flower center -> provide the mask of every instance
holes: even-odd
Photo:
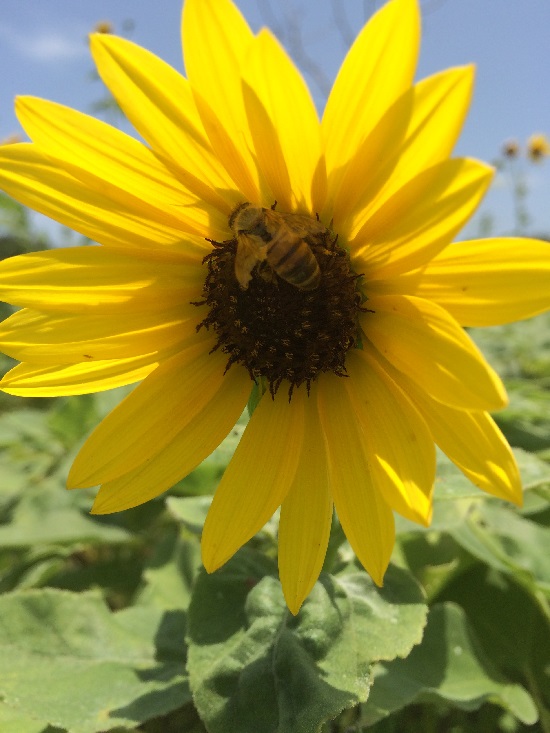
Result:
[[[289,399],[294,388],[306,383],[307,390],[322,371],[346,377],[345,358],[348,350],[357,345],[359,338],[358,314],[367,310],[363,304],[366,298],[357,287],[360,276],[353,272],[347,251],[337,243],[337,235],[322,226],[318,220],[302,215],[287,215],[267,209],[252,208],[250,204],[243,204],[232,213],[229,221],[234,237],[224,242],[212,242],[213,250],[203,259],[208,269],[203,288],[204,299],[195,305],[208,305],[209,313],[197,328],[213,329],[218,336],[214,350],[220,349],[229,356],[226,371],[234,364],[240,364],[246,368],[252,380],[267,382],[272,397],[284,381],[289,384]]]

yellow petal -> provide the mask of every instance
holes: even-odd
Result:
[[[394,375],[422,413],[438,445],[472,483],[484,491],[505,500],[521,505],[522,501],[522,487],[518,468],[513,454],[506,440],[490,415],[485,412],[464,411],[451,408],[431,399],[427,392],[401,374]]]
[[[446,308],[457,321],[465,326],[487,326],[507,323],[531,317],[547,310],[550,306],[550,246],[549,242],[520,238],[498,238],[459,242],[448,247],[434,258],[419,277],[417,294],[434,301]]]
[[[182,21],[182,32],[186,71],[193,90],[195,103],[214,152],[246,199],[256,203],[259,199],[258,174],[251,154],[252,144],[245,113],[241,87],[242,70],[253,35],[237,7],[229,0],[185,0]]]
[[[32,253],[6,259],[0,262],[0,298],[14,304],[48,312],[90,313],[119,316],[124,313],[145,313],[166,311],[179,306],[184,314],[189,314],[189,301],[200,298],[203,276],[199,262],[193,267],[166,262],[150,262],[113,251],[103,247],[86,246]]]
[[[341,177],[340,188],[334,193],[335,197],[332,213],[334,220],[334,229],[348,240],[351,231],[358,231],[374,212],[406,183],[437,163],[444,161],[450,154],[463,123],[470,102],[473,82],[473,66],[447,70],[421,81],[398,98],[359,147]]]
[[[394,295],[379,296],[375,295],[367,303],[374,313],[366,313],[363,318],[363,330],[376,348],[391,364],[411,378],[433,398],[443,403],[460,409],[487,410],[499,409],[507,404],[507,397],[500,378],[487,363],[471,339],[446,311],[435,303],[412,296]]]
[[[85,362],[68,365],[59,364],[44,366],[23,363],[13,368],[0,381],[0,389],[8,394],[24,397],[50,397],[89,394],[132,384],[143,380],[158,366],[159,360],[169,355],[161,355],[157,352],[152,354],[117,360]]]
[[[313,385],[305,406],[305,418],[304,441],[296,474],[287,496],[282,503],[279,526],[279,573],[285,599],[291,612],[296,614],[318,578],[325,556],[330,533],[333,505],[329,487],[327,461],[323,437],[320,426],[315,395],[317,385]]]
[[[68,364],[82,361],[124,359],[175,347],[196,334],[196,327],[200,319],[198,312],[182,317],[179,308],[172,311],[122,315],[116,319],[111,315],[64,315],[46,314],[28,309],[23,309],[0,323],[0,345],[4,353],[20,361],[27,361],[37,365],[58,364]]]
[[[252,42],[244,72],[244,99],[258,163],[281,210],[292,211],[296,209],[313,212],[312,185],[321,157],[321,144],[320,125],[314,104],[303,78],[276,39],[264,28]],[[323,205],[318,196],[314,206]]]
[[[224,373],[227,357],[221,353],[209,354],[210,342],[204,341],[187,348],[164,362],[102,421],[87,439],[72,465],[67,482],[70,488],[80,488],[110,481],[133,471],[144,464],[148,465],[166,450],[168,445],[176,440],[181,443],[182,432],[189,431],[189,425],[204,412],[222,386],[226,387]],[[181,466],[194,461],[194,465],[179,474],[180,479],[209,454],[201,455],[195,462],[192,445],[186,449]],[[225,436],[240,415],[240,411],[219,441]],[[244,394],[241,404],[241,410],[248,394]],[[242,376],[244,370],[231,370]]]
[[[223,119],[218,118],[205,100],[196,92],[194,96],[195,102],[200,112],[202,121],[212,146],[220,163],[225,169],[233,181],[233,187],[238,188],[240,201],[245,200],[254,203],[259,203],[262,198],[257,181],[257,176],[252,164],[242,152],[238,140],[231,137],[224,125]],[[265,190],[263,200],[270,199],[272,195]]]
[[[282,503],[294,479],[300,458],[304,432],[304,402],[307,398],[304,388],[295,391],[290,404],[285,390],[280,388],[273,401],[268,393],[264,395],[250,420],[232,459],[216,491],[205,522],[201,543],[203,563],[208,572],[212,572],[225,563],[239,548],[259,531]]]
[[[250,379],[244,370],[233,367],[225,376],[217,391],[204,393],[194,398],[192,419],[178,422],[182,429],[168,442],[162,440],[162,449],[148,461],[140,465],[114,480],[104,483],[98,493],[91,513],[102,514],[119,511],[136,506],[150,500],[170,488],[179,480],[189,473],[217,447],[233,427],[242,412],[250,392]],[[200,401],[200,410],[195,410],[195,404]]]
[[[396,153],[407,130],[414,102],[414,89],[409,89],[390,107],[359,147],[339,177],[339,187],[331,192],[333,200],[328,203],[329,209],[327,216],[333,218],[333,227],[347,242],[351,232],[358,230],[365,220],[365,213],[370,203],[391,174],[398,160]]]
[[[393,514],[380,492],[371,468],[374,457],[367,453],[363,432],[356,418],[352,400],[344,384],[344,379],[331,375],[323,375],[319,384],[319,411],[329,462],[330,485],[337,513],[347,538],[359,560],[377,585],[381,585],[393,549],[395,534]]]
[[[396,99],[411,86],[415,71],[420,37],[420,19],[416,0],[392,0],[379,10],[370,20],[354,42],[343,63],[328,99],[322,123],[326,148],[330,190],[336,190],[345,165],[355,153],[361,143]]]
[[[211,219],[221,227],[225,225],[225,215],[204,205],[203,200],[185,188],[148,148],[122,131],[89,116],[55,103],[31,97],[19,97],[16,102],[16,110],[19,121],[29,136],[56,164],[92,189],[110,197],[113,209],[118,204],[163,225],[189,233],[205,237],[211,233]]]
[[[492,169],[476,161],[465,159],[456,159],[440,163],[424,171],[398,191],[367,221],[350,244],[353,259],[359,272],[367,270],[369,279],[386,279],[424,264],[448,244],[477,208],[492,178]]]
[[[371,354],[371,348],[356,350],[347,359],[346,366],[350,379],[344,381],[352,402],[355,413],[362,427],[367,455],[372,456],[370,464],[374,479],[389,506],[406,518],[426,526],[431,522],[433,488],[435,477],[435,450],[433,438],[421,415],[401,389],[380,366]]]
[[[395,157],[396,164],[387,183],[365,209],[365,217],[369,216],[370,212],[378,208],[407,182],[427,168],[445,160],[449,157],[460,133],[471,102],[475,69],[472,65],[448,69],[423,80],[414,86],[412,108],[406,132],[401,141],[397,139],[392,151]]]
[[[204,239],[187,235],[183,240],[181,230],[155,221],[132,208],[125,207],[120,203],[114,204],[110,197],[90,187],[59,167],[34,145],[24,143],[0,146],[0,187],[21,203],[79,232],[94,241],[117,248],[143,252],[147,256],[172,260],[189,261],[200,259],[208,252]]]
[[[132,124],[157,153],[170,165],[176,176],[187,188],[216,208],[224,211],[225,192],[230,186],[230,179],[220,165],[211,148],[195,105],[190,84],[184,77],[155,55],[125,39],[108,34],[93,34],[90,39],[91,50],[99,74]]]

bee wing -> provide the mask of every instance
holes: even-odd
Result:
[[[265,247],[261,247],[253,237],[240,233],[237,239],[237,251],[235,261],[235,275],[242,288],[246,289],[252,276],[251,274],[254,267],[258,261],[264,260],[266,256]]]
[[[296,213],[284,215],[285,222],[289,229],[290,229],[302,239],[327,234],[327,229],[321,222],[311,218],[310,216]]]

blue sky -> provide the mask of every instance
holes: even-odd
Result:
[[[423,39],[418,79],[450,66],[474,62],[477,66],[477,81],[473,105],[456,153],[493,161],[498,155],[503,141],[514,137],[521,143],[535,131],[550,135],[550,7],[548,0],[420,0],[423,11]],[[54,100],[87,112],[102,93],[100,84],[90,80],[92,65],[84,38],[99,20],[110,20],[118,31],[147,47],[180,70],[182,66],[179,30],[181,0],[1,0],[0,48],[0,139],[20,130],[12,111],[15,94],[31,94]],[[305,53],[320,67],[326,79],[332,82],[346,49],[343,35],[356,34],[366,18],[381,3],[373,0],[236,0],[254,30],[267,24],[279,32],[289,48],[288,18],[299,24]],[[525,165],[529,189],[528,202],[532,233],[550,233],[550,159],[537,166]],[[494,233],[508,233],[513,225],[510,190],[506,178],[499,176],[479,212],[494,216]],[[324,96],[310,75],[304,73],[321,110]],[[347,26],[344,34],[338,28],[332,11],[337,7],[339,24]],[[474,220],[465,234],[475,237],[478,224]],[[123,31],[127,20],[133,21],[133,30]]]

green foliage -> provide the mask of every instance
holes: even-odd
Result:
[[[393,567],[388,573],[383,590],[377,589],[364,573],[352,566],[335,575],[322,575],[297,617],[293,617],[286,607],[274,565],[258,552],[243,550],[213,577],[202,573],[196,583],[188,618],[189,672],[194,701],[210,733],[253,733],[257,731],[295,733],[313,733],[343,710],[367,698],[372,681],[371,670],[373,662],[405,655],[421,640],[426,613],[421,591],[407,573]]]
[[[375,684],[368,701],[361,709],[361,724],[369,726],[412,703],[444,703],[467,711],[476,710],[487,701],[496,704],[509,711],[521,721],[529,725],[537,721],[537,711],[531,697],[520,685],[509,682],[498,670],[484,651],[463,610],[453,603],[435,604],[430,613],[422,641],[407,658],[381,664],[377,667]]]
[[[129,608],[113,615],[97,592],[78,594],[48,589],[8,593],[0,598],[0,673],[2,702],[5,707],[47,724],[76,733],[92,733],[117,729],[132,730],[147,709],[147,716],[165,714],[191,699],[184,671],[184,613],[180,611],[164,611],[148,608]]]

